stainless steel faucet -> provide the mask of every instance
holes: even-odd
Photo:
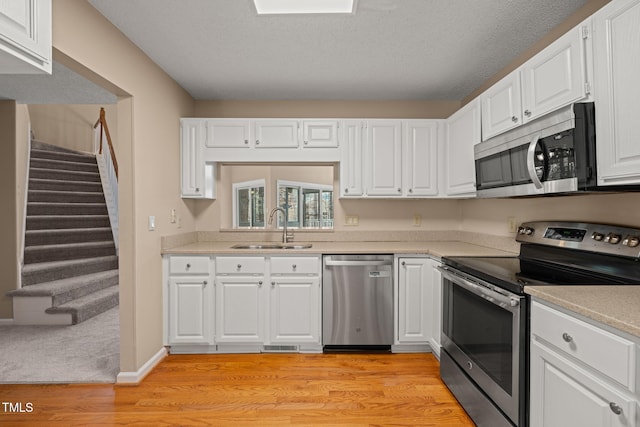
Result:
[[[286,244],[293,240],[293,231],[288,231],[286,209],[282,207],[276,207],[270,212],[268,220],[268,224],[271,225],[273,221],[274,214],[279,211],[282,212],[283,220],[283,230],[282,243]]]

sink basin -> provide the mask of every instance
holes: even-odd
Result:
[[[273,244],[269,243],[267,244],[237,244],[231,247],[233,249],[254,249],[258,250],[263,249],[307,249],[312,247],[312,244],[293,244],[295,243],[281,244],[275,243]]]

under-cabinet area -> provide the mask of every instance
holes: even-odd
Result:
[[[322,352],[327,342],[323,338],[323,258],[321,254],[241,254],[217,253],[212,255],[198,254],[172,254],[164,256],[165,343],[173,353],[317,352]],[[391,352],[413,352],[432,351],[439,356],[440,304],[440,276],[436,267],[441,264],[438,259],[419,254],[400,254],[389,258],[388,270],[380,261],[366,261],[372,257],[354,258],[353,265],[369,263],[369,267],[353,271],[363,277],[351,277],[344,283],[344,287],[357,286],[350,281],[362,281],[362,286],[369,289],[388,282],[390,290],[377,293],[375,307],[362,303],[362,313],[354,312],[351,320],[326,318],[325,326],[333,321],[345,331],[335,331],[336,337],[364,337],[368,330],[389,328],[390,333],[384,342]],[[333,305],[340,318],[346,316],[346,298],[364,299],[364,295],[349,294],[343,289],[327,287],[324,299]],[[364,338],[353,341],[331,341],[342,348],[365,349],[373,347]],[[347,263],[334,255],[325,257],[326,268]],[[387,303],[390,311],[383,321],[376,311]]]

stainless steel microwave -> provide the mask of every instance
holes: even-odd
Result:
[[[509,132],[478,144],[474,148],[477,197],[506,197],[539,195],[593,190],[597,189],[595,118],[594,103],[575,103],[561,110],[529,123]]]

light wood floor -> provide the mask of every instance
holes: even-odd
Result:
[[[430,354],[284,354],[233,355],[170,355],[138,386],[91,385],[0,385],[0,401],[33,405],[33,412],[20,414],[10,413],[0,404],[0,426],[130,426],[204,426],[209,425],[258,426],[315,425],[350,426],[388,425],[401,426],[470,426],[474,425],[439,378],[437,360]]]

